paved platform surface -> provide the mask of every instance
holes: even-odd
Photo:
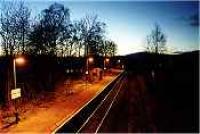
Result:
[[[82,81],[75,82],[74,81],[72,86],[71,91],[65,89],[70,87],[68,87],[68,85],[63,84],[55,90],[57,91],[52,93],[46,98],[48,98],[46,101],[42,102],[38,105],[34,106],[32,106],[32,109],[24,115],[20,115],[22,116],[20,122],[9,127],[8,128],[0,129],[0,132],[7,133],[25,133],[29,132],[34,133],[50,133],[65,120],[69,118],[78,110],[82,107],[97,94],[103,90],[105,86],[115,78],[119,72],[112,75],[106,76],[105,75],[104,79],[99,81],[92,84],[86,83]]]

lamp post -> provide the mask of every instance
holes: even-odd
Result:
[[[117,62],[120,64],[121,60],[119,58]]]
[[[88,57],[86,60],[86,73],[85,71],[86,79],[86,90],[87,88],[88,79],[89,71],[89,64],[93,62],[94,60],[94,58],[92,57]]]
[[[15,58],[14,56],[13,63],[13,73],[14,85],[14,89],[16,89],[16,64],[17,64],[21,65],[25,63],[25,59],[22,57]],[[15,112],[16,124],[18,123],[19,119],[19,114],[17,110],[16,103],[16,99],[14,99]]]
[[[89,57],[88,59],[87,57],[86,70],[86,74],[89,74],[89,64],[93,62],[94,61],[93,57]]]
[[[119,58],[117,61],[117,66],[120,68],[118,69],[122,69],[121,64],[121,60]]]
[[[14,58],[13,61],[13,68],[14,82],[14,87],[16,90],[16,64],[21,65],[23,65],[25,63],[25,59],[22,57],[17,57],[19,58]]]
[[[103,63],[104,67],[103,65],[104,74],[105,76],[105,71],[107,68],[106,69],[106,64],[109,63],[110,59],[108,58],[104,58],[104,65]]]
[[[88,79],[89,71],[89,64],[93,62],[94,60],[94,58],[92,57],[88,57],[86,61],[86,73],[85,71],[86,77],[86,90],[87,88]]]
[[[106,62],[105,64],[105,59],[104,57],[103,66],[103,70],[106,70],[106,64],[105,66]]]

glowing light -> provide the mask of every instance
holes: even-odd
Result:
[[[89,63],[91,63],[95,60],[91,57],[88,58]]]
[[[25,63],[25,59],[23,57],[19,57],[15,59],[16,64],[23,65]]]
[[[84,73],[87,75],[90,73],[87,71]]]
[[[108,58],[106,58],[105,61],[108,62],[111,60]]]

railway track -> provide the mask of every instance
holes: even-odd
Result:
[[[72,116],[71,119],[65,122],[53,131],[52,133],[73,133],[88,132],[95,133],[93,132],[98,132],[98,130],[101,126],[105,118],[109,112],[110,108],[111,108],[114,101],[119,92],[123,82],[123,80],[125,76],[125,72],[123,72],[114,80],[108,85],[107,85],[103,91],[89,102],[82,108],[79,111],[79,112]]]

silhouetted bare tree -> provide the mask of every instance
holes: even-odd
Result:
[[[38,22],[33,25],[33,29],[30,35],[30,46],[35,53],[39,54],[43,53],[44,54],[56,55],[59,48],[59,43],[62,41],[66,41],[65,38],[68,38],[68,35],[65,35],[70,21],[69,9],[64,7],[64,5],[56,3],[50,5],[48,9],[44,9],[41,14]]]
[[[115,56],[117,50],[117,46],[115,42],[113,41],[108,41],[106,45],[108,50],[106,51],[108,51],[108,55],[112,56],[111,57]]]
[[[45,44],[44,40],[45,41],[43,33],[43,28],[41,23],[36,21],[36,23],[35,21],[33,25],[32,23],[31,30],[31,31],[28,37],[30,42],[29,41],[28,48],[29,53],[34,54],[45,54],[47,50],[47,46],[46,48]]]
[[[106,45],[101,45],[105,40],[105,28],[106,24],[98,20],[98,16],[87,16],[78,21],[71,22],[70,19],[69,9],[58,3],[51,4],[47,9],[42,10],[42,11],[35,20],[30,21],[31,11],[25,6],[24,2],[20,1],[21,2],[13,2],[7,3],[2,7],[0,24],[1,24],[0,32],[2,39],[2,44],[4,51],[6,55],[11,55],[14,53],[24,53],[26,52],[32,54],[41,54],[63,56],[78,56],[99,55],[103,55],[101,51],[106,51],[106,54],[112,56],[116,53],[116,44],[111,41],[106,41]],[[102,50],[106,48],[108,50]]]
[[[85,51],[84,50],[85,56],[92,55],[96,55],[98,53],[98,49],[99,45],[101,42],[104,36],[105,30],[105,26],[106,24],[102,22],[98,21],[98,19],[97,15],[95,16],[87,16],[81,20],[82,37],[82,41],[84,45]]]
[[[68,56],[70,56],[70,57],[75,55],[76,46],[76,42],[77,44],[79,40],[78,37],[78,33],[77,32],[78,30],[75,24],[71,24],[69,27],[69,36],[70,38],[68,40]]]
[[[30,29],[30,20],[29,20],[31,12],[28,7],[25,6],[23,1],[20,1],[17,8],[17,12],[16,17],[17,21],[18,35],[17,33],[18,37],[18,41],[19,45],[18,45],[20,50],[18,50],[22,52],[22,54],[24,54],[26,50],[26,46],[28,42],[28,36]]]
[[[158,53],[164,53],[166,50],[166,45],[167,39],[166,41],[166,36],[162,31],[160,25],[156,24],[155,25],[155,26],[150,35],[147,36],[147,48],[146,46],[147,51],[154,53],[160,54]]]
[[[5,2],[1,2],[1,20],[0,18],[1,23],[0,32],[2,40],[2,43],[3,51],[5,54],[6,55],[12,55],[14,52],[16,46],[17,30],[16,11],[15,13],[15,3],[11,2],[9,4]]]
[[[117,46],[115,42],[110,40],[107,40],[103,41],[100,47],[100,50],[99,50],[101,54],[99,54],[103,56],[107,56],[111,57],[115,56],[115,55],[117,51]]]
[[[2,39],[2,44],[5,55],[11,55],[15,53],[15,54],[20,52],[23,53],[25,52],[25,47],[27,43],[27,35],[29,30],[29,26],[30,10],[25,6],[23,1],[13,2],[15,1],[10,1],[9,3],[3,2],[0,4],[2,5],[1,10],[1,21],[0,19],[1,27],[0,32]]]
[[[83,24],[82,21],[75,21],[73,24],[74,29],[73,33],[74,32],[73,40],[75,44],[75,49],[77,53],[77,56],[80,57],[81,55],[81,53],[83,49],[83,40],[82,36],[83,38],[83,33],[82,28]]]

